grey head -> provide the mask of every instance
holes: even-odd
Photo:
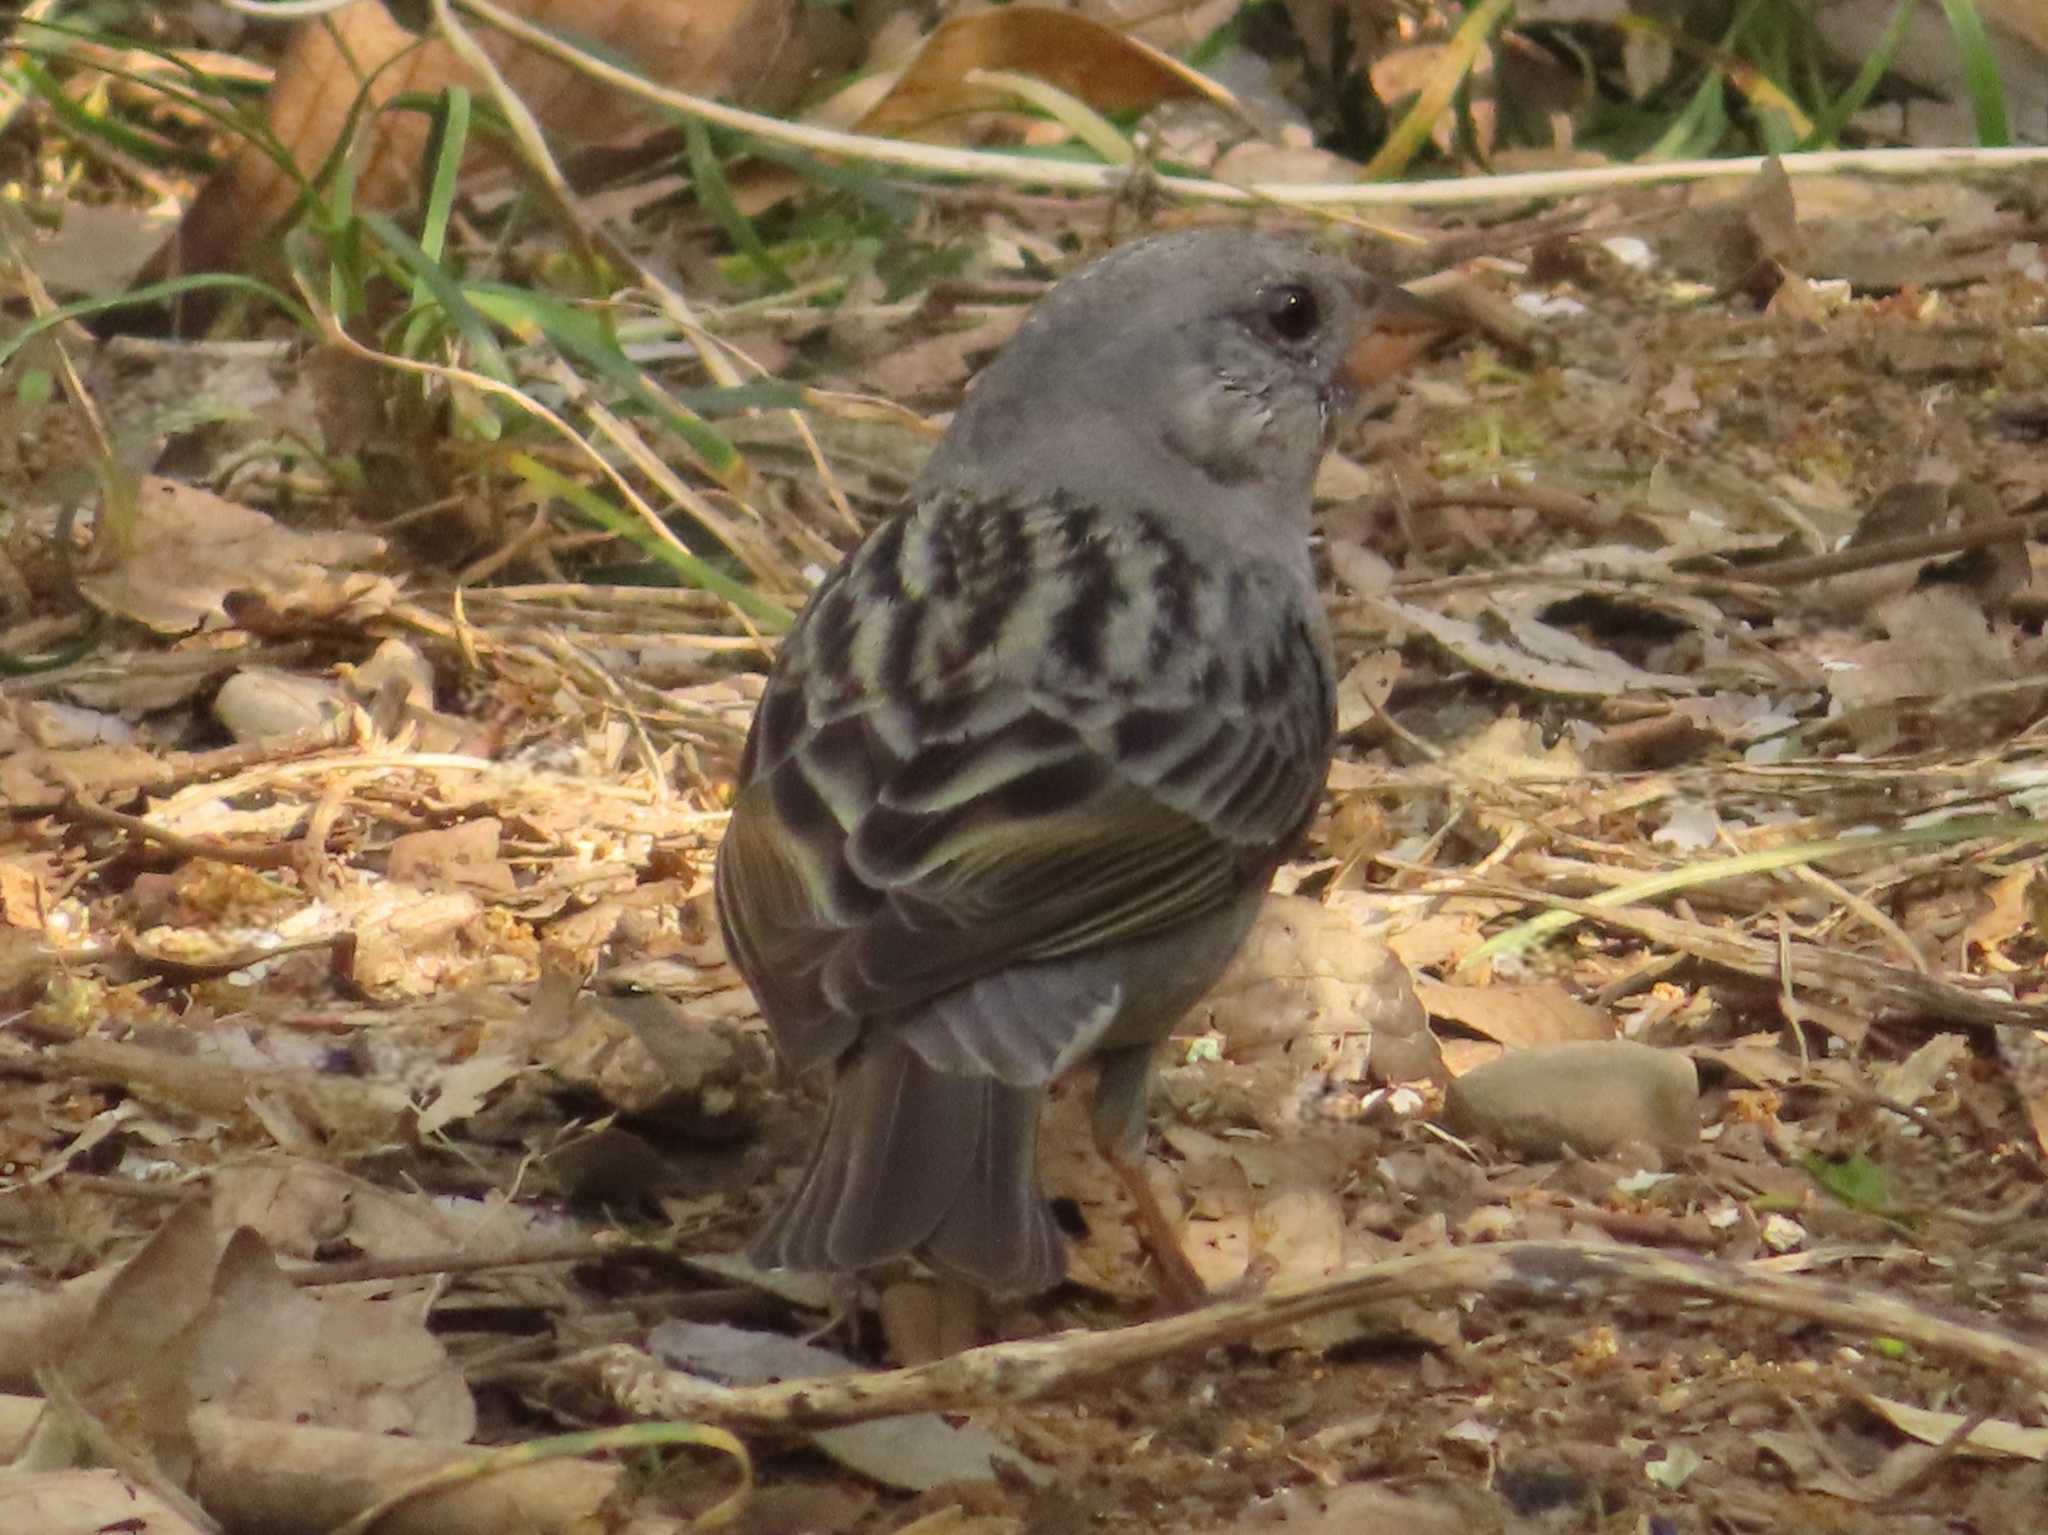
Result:
[[[1166,511],[1258,554],[1301,541],[1307,532],[1315,469],[1362,384],[1357,346],[1363,337],[1414,320],[1415,300],[1288,238],[1232,227],[1164,234],[1124,245],[1056,286],[972,384],[946,435],[918,478],[914,496],[959,492],[976,498],[1037,500],[1062,493],[1102,510]]]

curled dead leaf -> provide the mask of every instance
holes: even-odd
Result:
[[[413,197],[432,125],[427,115],[394,107],[401,96],[431,97],[451,86],[481,84],[446,41],[406,30],[380,0],[357,0],[295,29],[279,65],[265,114],[270,134],[292,155],[300,175],[282,169],[254,138],[241,138],[144,274],[151,277],[237,266],[292,212],[301,197],[301,176],[314,176],[352,128],[362,139],[353,187],[357,207],[389,210]],[[647,79],[679,89],[772,109],[793,101],[819,73],[852,65],[860,43],[854,28],[834,7],[797,0],[501,0],[508,11],[638,69]],[[486,27],[473,33],[512,89],[549,133],[591,145],[615,144],[645,135],[653,120],[634,98]]]
[[[1015,5],[952,18],[933,31],[886,95],[864,114],[857,126],[860,132],[944,140],[959,137],[964,114],[1007,107],[1015,98],[1007,91],[969,78],[979,71],[1006,71],[1033,76],[1100,112],[1119,112],[1176,100],[1204,100],[1242,117],[1242,108],[1229,90],[1173,57],[1125,33],[1071,11]]]
[[[238,591],[258,591],[273,609],[290,608],[330,616],[352,608],[367,612],[386,606],[396,593],[388,579],[353,568],[378,558],[385,548],[382,538],[362,533],[293,531],[261,512],[197,487],[150,475],[139,486],[133,542],[126,559],[112,571],[81,578],[80,588],[99,607],[170,635],[228,621],[226,598]]]

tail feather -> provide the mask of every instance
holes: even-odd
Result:
[[[1065,1272],[1060,1235],[1038,1190],[1034,1157],[1042,1088],[1011,1088],[984,1077],[934,1071],[906,1047],[879,1044],[859,1050],[840,1067],[825,1128],[795,1194],[772,1218],[748,1250],[753,1261],[766,1267],[851,1271],[917,1250],[937,1267],[995,1291],[1012,1293],[1049,1287]]]
[[[1037,1137],[1044,1092],[1042,1087],[1014,1087],[983,1079],[984,1111],[980,1135],[964,1185],[923,1248],[923,1256],[936,1268],[970,1280],[993,1292],[1011,1294],[1040,1292],[1058,1283],[1067,1272],[1064,1242],[1039,1187],[1036,1164]]]

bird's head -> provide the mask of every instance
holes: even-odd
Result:
[[[976,380],[917,484],[919,493],[960,492],[980,497],[1064,493],[1094,504],[1214,514],[1304,528],[1316,466],[1361,391],[1401,368],[1449,326],[1415,297],[1285,238],[1232,228],[1170,233],[1122,246],[1054,288]]]

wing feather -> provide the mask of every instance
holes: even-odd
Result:
[[[768,685],[718,869],[719,902],[734,957],[755,987],[783,1052],[800,1068],[839,1054],[867,1027],[887,1027],[974,983],[1015,970],[1022,986],[1038,965],[1169,932],[1219,912],[1266,879],[1313,809],[1327,765],[1333,688],[1312,596],[1288,572],[1215,571],[1180,548],[1160,523],[1094,523],[1070,509],[1010,512],[923,508],[905,530],[878,536],[812,601]],[[1010,516],[1015,525],[977,534],[973,546],[1024,554],[1029,569],[982,572],[916,552],[918,539],[947,538],[947,517]],[[1080,1013],[1023,1052],[1030,1062],[1064,1057],[1061,1029],[1085,1029],[1094,1010],[1048,993],[1042,1000],[1053,1016]],[[1120,603],[1085,641],[1055,630],[1081,622],[1079,590]],[[951,590],[918,590],[905,571],[948,570]],[[959,1044],[956,1060],[1009,1060],[995,1044]],[[1112,619],[1120,635],[1152,633],[1149,646],[1104,643]],[[1120,579],[1132,567],[1153,572],[1145,584]],[[1003,991],[1009,1017],[1029,1007]],[[983,1011],[962,1002],[959,1026]]]

